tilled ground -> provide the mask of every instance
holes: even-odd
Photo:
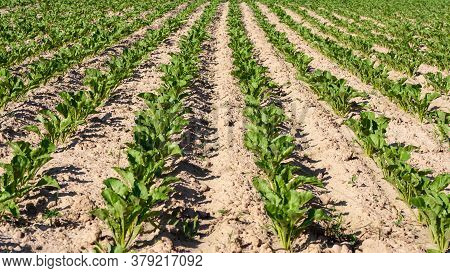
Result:
[[[146,232],[138,239],[134,250],[138,252],[282,252],[277,237],[272,230],[261,199],[251,182],[252,178],[259,174],[252,155],[244,146],[245,119],[243,115],[244,101],[237,82],[233,75],[232,52],[228,46],[227,21],[229,2],[220,4],[218,12],[209,29],[210,37],[204,44],[201,56],[201,73],[190,88],[186,104],[192,111],[186,117],[190,124],[179,137],[185,155],[171,162],[172,171],[181,179],[174,186],[174,192],[162,211],[169,214],[176,212],[183,218],[198,217],[200,225],[198,234],[192,239],[183,238],[169,225],[165,230],[153,230],[150,225],[145,227]],[[297,149],[294,160],[300,163],[304,172],[315,175],[324,180],[326,188],[316,191],[322,205],[342,217],[341,232],[356,236],[355,244],[349,240],[335,240],[316,230],[311,230],[294,243],[294,251],[305,252],[421,252],[432,245],[427,229],[418,223],[414,212],[398,199],[395,189],[384,179],[380,170],[354,141],[354,135],[324,102],[320,101],[309,87],[297,80],[295,68],[284,60],[268,41],[262,29],[258,27],[251,10],[246,4],[241,4],[242,18],[249,37],[255,47],[259,62],[268,68],[268,74],[280,87],[278,100],[289,118],[285,129],[296,138]],[[146,107],[137,94],[154,90],[161,84],[159,65],[169,63],[171,53],[178,51],[178,42],[200,16],[206,6],[201,6],[183,26],[147,57],[130,78],[115,89],[110,99],[54,155],[43,171],[55,177],[63,187],[57,192],[42,191],[34,193],[21,203],[23,218],[17,221],[5,221],[0,226],[0,251],[25,252],[69,252],[92,251],[95,242],[108,240],[110,235],[106,225],[91,215],[90,211],[103,203],[101,194],[104,179],[116,175],[111,167],[126,165],[125,151],[126,143],[131,141],[135,113]],[[374,90],[321,54],[276,18],[264,5],[260,4],[262,11],[279,31],[286,32],[289,39],[298,49],[313,57],[312,67],[329,71],[355,88],[369,93],[368,104],[371,110],[390,116],[389,141],[417,145],[419,149],[413,156],[412,163],[423,168],[428,167],[439,173],[449,171],[450,161],[449,153],[433,133],[431,126],[421,124]],[[99,55],[89,59],[27,95],[24,101],[10,104],[0,119],[0,153],[4,162],[11,158],[11,152],[6,143],[11,140],[25,140],[37,143],[37,137],[20,129],[25,125],[35,124],[34,119],[40,109],[54,109],[59,100],[58,93],[65,90],[77,90],[83,88],[81,80],[87,67],[104,68],[109,57],[120,53],[133,42],[141,39],[148,28],[158,28],[163,20],[178,13],[186,5],[182,5],[147,27],[138,31]],[[52,223],[43,219],[42,212],[46,209],[58,209],[62,215]]]

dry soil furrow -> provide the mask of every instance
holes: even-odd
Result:
[[[252,177],[258,174],[258,169],[254,163],[252,155],[245,147],[243,142],[244,124],[243,110],[244,106],[242,95],[239,89],[239,85],[231,74],[233,68],[231,50],[228,46],[229,40],[227,33],[226,19],[228,14],[228,5],[220,18],[219,24],[213,33],[214,43],[211,51],[212,59],[208,64],[209,68],[210,80],[213,84],[211,95],[212,110],[207,118],[209,123],[215,128],[216,132],[212,137],[216,140],[216,153],[205,162],[213,179],[202,181],[210,190],[205,194],[208,201],[201,207],[213,217],[207,232],[207,236],[201,239],[199,250],[205,252],[268,252],[278,247],[271,245],[278,241],[273,234],[268,232],[270,223],[263,208],[263,203],[257,192],[252,185]]]
[[[417,70],[418,74],[411,77],[405,73],[391,68],[389,72],[389,78],[393,80],[398,80],[406,78],[408,83],[413,84],[422,84],[422,91],[425,93],[433,91],[433,87],[428,86],[427,81],[424,75],[430,72],[433,73],[441,72],[445,76],[449,75],[448,71],[441,71],[436,67],[425,64],[421,64]],[[315,34],[329,39],[335,42],[342,47],[349,47],[337,39],[333,36],[322,32],[307,22],[304,22],[298,14],[295,15],[302,21],[304,26],[309,29]],[[449,95],[444,95],[432,102],[431,107],[436,107],[449,112]],[[300,6],[300,8],[308,12],[309,15],[319,20],[323,24],[333,26],[337,28],[348,35],[358,36],[358,35],[347,32],[334,24],[325,22],[318,18],[326,19],[317,14],[313,11]],[[354,54],[360,57],[370,56],[370,59],[374,61],[378,64],[381,63],[377,57],[369,52],[362,53],[361,51],[352,49]],[[375,44],[372,49],[380,53],[389,53],[390,49],[383,46]],[[286,8],[283,9],[291,15],[292,11]],[[386,37],[391,40],[394,38]],[[379,35],[383,35],[385,34],[377,33]]]
[[[115,90],[105,106],[98,110],[98,114],[93,115],[86,126],[81,127],[75,136],[63,150],[54,154],[52,159],[46,166],[45,172],[57,178],[63,188],[57,192],[33,195],[25,203],[25,212],[27,224],[23,226],[9,224],[0,226],[0,232],[9,249],[13,251],[54,252],[78,252],[84,249],[91,251],[96,240],[107,234],[101,232],[109,230],[102,222],[90,215],[90,211],[95,207],[103,204],[101,193],[104,179],[116,175],[111,167],[127,165],[124,152],[125,144],[132,140],[132,127],[134,123],[135,112],[145,108],[144,103],[136,96],[142,92],[149,92],[160,85],[162,73],[159,69],[159,65],[169,62],[170,57],[169,53],[178,51],[178,42],[181,36],[185,34],[200,16],[202,12],[195,12],[181,29],[172,35],[157,49],[149,56],[149,60],[141,64],[135,71],[134,75]],[[42,219],[42,213],[45,208],[60,210],[61,215],[52,228],[47,221]]]
[[[271,12],[265,5],[259,4],[259,6],[270,22],[275,25],[277,30],[285,32],[289,40],[301,51],[314,58],[310,65],[314,68],[327,71],[339,78],[345,79],[349,85],[357,90],[364,91],[369,95],[367,108],[379,114],[383,114],[391,119],[387,134],[388,142],[404,143],[416,146],[420,149],[413,153],[414,157],[413,164],[421,168],[430,168],[437,173],[446,172],[450,171],[450,155],[448,151],[438,139],[435,132],[435,126],[432,124],[425,124],[421,123],[414,117],[405,113],[392,102],[375,90],[369,85],[363,83],[359,78],[345,70],[313,48],[296,33],[287,26],[281,23],[276,15]],[[291,17],[295,20],[297,18]]]
[[[348,35],[351,35],[356,36],[356,34],[351,32],[345,28],[340,26],[338,26],[333,23],[328,19],[324,17],[321,16],[312,10],[304,7],[302,6],[299,8],[307,12],[308,15],[316,19],[323,24],[326,25],[339,29],[342,32]]]
[[[58,93],[66,90],[71,91],[82,90],[86,88],[83,84],[83,80],[85,72],[88,68],[106,68],[107,62],[112,56],[117,56],[126,48],[131,44],[141,39],[147,30],[151,28],[158,28],[166,19],[171,17],[178,13],[187,4],[183,4],[155,21],[152,25],[138,31],[134,34],[124,39],[116,45],[105,50],[101,54],[84,61],[80,64],[68,71],[65,75],[54,78],[45,85],[31,91],[22,102],[17,101],[10,104],[6,107],[4,115],[0,117],[0,156],[5,160],[10,158],[11,152],[8,146],[6,145],[7,141],[25,140],[34,143],[40,140],[34,133],[30,133],[22,129],[24,126],[37,123],[35,119],[41,109],[54,109],[60,100]],[[198,11],[203,9],[199,7]]]
[[[284,102],[284,106],[288,115],[296,126],[292,131],[300,131],[302,137],[296,140],[302,143],[304,148],[302,152],[305,158],[305,165],[310,168],[323,171],[321,175],[325,181],[327,193],[322,193],[320,197],[324,203],[335,208],[344,215],[345,226],[350,232],[354,232],[362,243],[356,250],[365,252],[374,251],[406,251],[415,252],[423,250],[425,245],[428,241],[426,230],[416,222],[415,216],[404,203],[396,199],[397,193],[389,183],[383,180],[381,173],[374,164],[353,141],[353,133],[346,127],[338,122],[337,116],[330,114],[331,110],[318,100],[311,90],[297,80],[295,68],[281,59],[266,38],[264,33],[258,26],[249,7],[243,4],[244,21],[249,35],[260,55],[262,63],[269,68],[270,76],[283,87],[284,92],[288,95],[288,103]],[[399,226],[394,224],[401,214],[404,219]]]
[[[272,239],[267,231],[268,222],[260,198],[251,183],[252,176],[258,173],[251,155],[245,148],[243,142],[244,123],[243,116],[243,104],[238,85],[231,74],[233,68],[231,51],[228,47],[229,38],[227,34],[226,20],[228,12],[228,3],[224,3],[219,8],[218,16],[208,32],[212,34],[210,39],[203,44],[204,51],[200,55],[201,73],[189,91],[190,95],[187,99],[187,105],[193,112],[186,117],[190,123],[183,137],[182,144],[185,156],[177,164],[177,172],[181,180],[175,187],[176,193],[170,203],[170,211],[177,211],[184,219],[198,216],[200,225],[199,235],[193,240],[183,239],[176,235],[168,233],[165,237],[171,239],[156,244],[152,250],[186,252],[270,252]]]

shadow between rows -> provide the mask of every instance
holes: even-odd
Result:
[[[188,238],[178,235],[177,236],[169,235],[174,247],[191,248],[195,248],[201,242],[197,239],[207,235],[206,232],[209,228],[209,223],[213,218],[209,213],[199,209],[199,205],[209,202],[204,193],[200,188],[203,182],[218,178],[212,175],[208,167],[203,167],[201,160],[215,156],[217,149],[214,144],[217,140],[216,134],[217,129],[212,127],[208,119],[208,115],[212,112],[212,99],[214,88],[208,77],[212,74],[208,69],[211,65],[211,59],[207,57],[212,54],[212,49],[209,43],[203,44],[203,52],[200,57],[200,68],[199,75],[187,91],[189,95],[186,100],[185,104],[190,110],[186,117],[189,122],[187,127],[179,137],[180,142],[184,155],[182,159],[173,163],[174,167],[172,174],[182,178],[180,182],[175,184],[173,198],[178,205],[181,201],[182,205],[174,208],[171,215],[167,215],[168,219],[173,219],[174,215],[179,215],[183,219],[192,219],[197,216],[199,220],[199,225],[196,238]]]

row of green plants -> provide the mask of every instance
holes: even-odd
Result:
[[[11,8],[15,7],[19,5],[26,5],[31,4],[35,2],[34,0],[5,0],[0,4],[0,8]]]
[[[445,30],[449,30],[449,24],[444,23],[442,15],[435,14],[432,19],[429,18],[421,22],[412,22],[409,20],[402,20],[397,18],[390,20],[383,16],[384,19],[378,22],[383,22],[384,29],[370,21],[359,19],[360,13],[354,13],[340,9],[336,9],[334,4],[328,3],[333,1],[324,1],[320,4],[312,3],[309,1],[304,1],[304,5],[311,9],[315,12],[331,21],[336,25],[344,28],[355,34],[361,38],[369,40],[372,43],[383,45],[392,50],[387,54],[375,53],[381,59],[391,62],[392,67],[398,70],[404,71],[412,75],[417,69],[421,63],[424,63],[437,66],[441,69],[448,69],[449,58],[447,51],[450,40]],[[347,20],[343,20],[332,13],[343,14],[355,21],[351,23]],[[427,9],[436,3],[426,3]],[[416,15],[414,21],[419,20]],[[322,5],[325,8],[317,8]],[[400,7],[398,11],[404,11]],[[426,46],[426,50],[421,49]],[[372,11],[369,15],[373,15]]]
[[[304,19],[314,26],[321,30],[321,32],[332,36],[342,43],[358,50],[363,53],[365,57],[370,58],[371,55],[375,55],[385,64],[390,68],[399,70],[411,76],[424,61],[417,58],[410,58],[407,56],[400,56],[397,52],[393,52],[386,54],[381,53],[376,51],[373,47],[377,42],[375,40],[355,35],[345,33],[335,26],[323,24],[316,18],[308,14],[307,11],[300,9],[289,1],[291,7],[299,13],[302,17]],[[447,94],[450,87],[446,84],[450,81],[450,76],[444,77],[441,72],[433,73],[429,72],[425,76],[427,80],[428,84],[432,85],[436,91],[442,94]],[[338,20],[346,22],[339,25],[345,24],[348,25],[347,29],[351,28],[352,24],[336,17],[330,11],[329,14],[324,18],[334,18]],[[442,63],[446,62],[441,58],[434,58],[432,59]],[[327,13],[327,11],[319,10],[323,13]],[[384,69],[384,67],[380,67],[380,71]],[[403,62],[409,62],[406,64]],[[370,65],[374,66],[373,63]]]
[[[311,70],[309,64],[313,59],[302,52],[296,50],[295,46],[290,42],[285,33],[277,31],[275,28],[265,17],[254,1],[247,1],[251,8],[259,25],[264,31],[268,39],[287,59],[291,63],[292,63],[298,72],[298,77],[309,84],[309,86],[313,89],[320,99],[326,101],[333,109],[337,113],[343,117],[361,106],[355,102],[354,98],[364,98],[368,95],[364,93],[356,90],[347,85],[345,79],[339,79],[333,75],[328,71],[323,71],[319,69]]]
[[[70,47],[63,47],[50,59],[42,58],[28,65],[28,70],[26,75],[18,76],[13,74],[6,69],[0,69],[0,108],[4,108],[6,104],[21,97],[31,90],[44,84],[58,73],[63,73],[72,66],[80,62],[87,57],[97,53],[139,28],[145,25],[150,24],[155,20],[176,7],[184,1],[176,0],[172,2],[161,4],[155,7],[155,11],[147,15],[146,20],[136,20],[129,24],[121,25],[119,20],[113,27],[106,29],[99,28],[90,36],[83,37],[80,42],[75,44]]]
[[[53,1],[54,5],[50,8],[50,1],[44,1],[40,4],[33,5],[29,7],[18,7],[17,12],[12,12],[2,15],[0,19],[0,46],[8,45],[15,46],[16,43],[27,43],[46,35],[50,35],[52,29],[56,29],[63,31],[63,27],[69,23],[76,24],[75,19],[78,16],[83,22],[83,19],[91,20],[93,18],[102,16],[108,8],[106,3],[96,3],[91,0],[82,0],[80,5],[73,5],[73,1],[68,0]],[[90,8],[97,8],[89,14],[85,11]],[[110,0],[108,4],[117,3],[117,0]]]
[[[316,196],[306,187],[311,186],[323,187],[322,182],[316,177],[299,175],[299,168],[288,162],[291,158],[295,148],[294,137],[282,133],[282,127],[287,118],[282,109],[274,104],[272,91],[275,85],[266,74],[267,68],[260,65],[254,57],[253,46],[247,36],[241,17],[242,15],[236,0],[231,0],[230,9],[227,21],[230,40],[229,46],[232,50],[234,69],[233,74],[239,81],[241,90],[245,98],[245,106],[244,114],[247,119],[244,141],[246,148],[254,153],[256,164],[264,174],[253,178],[253,184],[260,194],[264,202],[264,206],[267,214],[271,220],[273,228],[278,236],[282,247],[291,252],[293,241],[297,238],[311,225],[315,222],[328,219],[327,214],[321,209],[314,208],[312,204]]]
[[[445,76],[440,72],[436,72],[438,73],[427,73],[425,76],[428,82],[434,89],[435,90],[439,91],[441,94],[445,95],[449,95],[450,89],[450,75],[446,76]]]
[[[116,12],[120,11],[120,7],[131,8],[133,0],[109,0],[105,1],[83,0],[79,1],[69,0],[58,0],[54,1],[48,0],[42,0],[30,6],[18,6],[14,11],[4,14],[0,18],[0,45],[7,45],[18,42],[31,42],[36,38],[41,38],[51,33],[52,29],[57,29],[63,32],[65,26],[71,27],[70,24],[80,24],[75,20],[77,16],[82,21],[85,19],[91,21],[91,19],[106,16],[109,10]]]
[[[13,150],[13,157],[10,162],[0,164],[5,173],[0,177],[0,216],[5,216],[8,212],[14,217],[19,217],[19,211],[17,203],[31,191],[47,186],[59,187],[56,181],[52,178],[38,173],[41,168],[51,159],[51,155],[56,149],[56,145],[61,144],[71,135],[75,132],[78,126],[86,122],[88,116],[95,113],[96,108],[101,107],[112,91],[116,87],[125,79],[130,76],[132,72],[146,56],[165,40],[172,33],[180,28],[188,17],[205,1],[199,0],[192,3],[175,17],[167,19],[161,27],[155,30],[149,30],[145,38],[109,61],[109,71],[105,72],[94,69],[88,70],[84,82],[90,89],[86,91],[68,92],[61,92],[62,102],[56,106],[56,111],[42,110],[36,120],[41,121],[39,126],[31,125],[24,128],[30,131],[37,133],[42,139],[35,148],[31,143],[20,141],[9,144]]]
[[[450,113],[437,109],[429,109],[433,100],[439,97],[439,93],[435,92],[431,93],[423,94],[420,85],[414,85],[406,83],[406,79],[401,81],[394,81],[389,79],[387,69],[382,65],[376,66],[371,60],[358,57],[353,53],[351,49],[345,48],[330,40],[326,39],[314,34],[310,30],[294,20],[280,7],[273,1],[266,1],[262,1],[269,5],[270,10],[278,16],[281,22],[287,25],[305,39],[327,56],[335,60],[342,66],[349,70],[360,78],[364,82],[371,85],[400,106],[404,110],[417,116],[420,121],[426,121],[434,123],[439,133],[444,140],[448,140],[450,129],[449,125],[450,119]]]
[[[64,25],[57,27],[53,21],[52,26],[45,34],[39,35],[33,33],[34,38],[31,40],[24,41],[22,37],[13,36],[17,32],[11,27],[6,28],[3,32],[4,45],[0,45],[0,67],[8,68],[10,66],[17,64],[30,57],[36,56],[44,52],[57,49],[68,44],[77,42],[84,37],[93,35],[99,29],[104,30],[114,30],[114,25],[125,25],[128,20],[137,20],[142,12],[151,8],[154,4],[150,2],[140,2],[136,3],[130,0],[110,0],[107,6],[103,4],[97,6],[89,5],[72,5],[72,7],[84,7],[78,12],[71,10],[64,10],[69,16],[64,17]],[[106,9],[111,6],[115,6],[123,2],[127,3],[125,14],[120,14],[111,16],[107,16]],[[36,18],[37,21],[29,22],[29,24],[44,24]],[[51,7],[61,13],[60,8]],[[133,4],[133,9],[128,8]],[[95,24],[91,23],[95,20]],[[91,12],[84,12],[87,10]]]
[[[347,120],[347,124],[355,133],[359,143],[363,148],[366,154],[372,158],[383,171],[384,178],[396,187],[400,195],[402,200],[412,207],[418,209],[419,216],[419,220],[427,226],[432,234],[432,238],[437,247],[436,249],[429,249],[428,252],[445,252],[449,249],[450,235],[450,195],[444,191],[450,185],[450,174],[446,173],[438,175],[433,178],[429,176],[433,173],[429,170],[421,170],[411,166],[408,162],[415,147],[396,144],[387,144],[386,135],[389,119],[383,116],[377,116],[372,112],[362,112],[359,119],[352,118]]]
[[[109,178],[104,181],[105,188],[103,189],[102,194],[106,206],[94,210],[93,214],[107,224],[113,236],[113,242],[105,245],[98,243],[95,249],[96,252],[106,252],[121,253],[130,251],[136,239],[143,231],[145,223],[150,223],[153,227],[158,228],[157,222],[161,213],[158,209],[168,197],[173,188],[169,185],[178,179],[170,175],[167,164],[170,158],[181,155],[182,151],[179,145],[173,139],[175,135],[180,134],[188,122],[183,116],[187,113],[187,109],[184,105],[184,100],[188,95],[187,90],[199,73],[199,55],[202,50],[202,44],[208,37],[206,29],[216,13],[219,1],[213,0],[187,34],[182,37],[179,43],[180,53],[172,54],[170,64],[162,65],[161,70],[165,73],[162,77],[163,84],[156,90],[138,95],[145,101],[147,108],[136,114],[133,136],[133,142],[129,144],[127,150],[128,166],[123,168],[119,167],[114,168],[120,178]]]
[[[383,117],[377,118],[373,112],[362,112],[359,119],[353,118],[348,119],[346,123],[355,133],[359,142],[365,151],[377,164],[383,171],[385,179],[393,184],[399,192],[402,199],[411,206],[419,210],[419,220],[427,225],[433,236],[433,241],[437,244],[437,249],[431,251],[446,252],[450,237],[450,229],[449,214],[450,210],[449,195],[444,192],[450,182],[450,174],[441,174],[432,179],[430,170],[419,170],[407,163],[414,148],[413,146],[404,146],[396,144],[388,144],[385,135],[388,124],[388,119]],[[255,3],[248,1],[259,24],[266,34],[269,40],[277,50],[281,52],[287,61],[291,63],[297,68],[299,79],[306,82],[314,89],[315,81],[322,79],[306,75],[315,73],[305,70],[304,58],[297,57],[304,55],[294,49],[292,43],[286,38],[285,34],[277,31],[274,25],[270,24]],[[282,39],[277,39],[273,37],[285,37]],[[335,113],[340,114],[336,109]]]
[[[366,26],[372,29],[380,28],[382,32],[386,32],[390,35],[397,37],[407,36],[414,32],[415,39],[411,42],[414,44],[424,43],[428,46],[433,46],[436,41],[426,41],[427,38],[438,37],[445,37],[446,31],[450,30],[450,24],[448,23],[449,15],[445,13],[439,13],[446,7],[446,3],[438,0],[433,0],[429,1],[423,0],[406,0],[393,2],[389,1],[365,1],[355,0],[346,2],[342,7],[336,7],[339,5],[334,5],[336,1],[325,1],[322,3],[331,4],[327,7],[335,7],[356,19]],[[354,8],[349,10],[343,6],[355,4],[362,8]],[[365,15],[370,20],[361,20],[358,15]],[[431,37],[429,34],[433,34]],[[448,43],[448,40],[444,42]]]
[[[385,10],[383,15],[376,18],[383,20],[385,27],[383,32],[387,33],[392,36],[402,39],[410,40],[410,46],[419,50],[418,54],[422,54],[426,56],[446,56],[448,61],[447,49],[450,45],[450,40],[447,33],[450,31],[450,26],[449,22],[450,18],[447,13],[439,12],[446,8],[446,3],[438,0],[429,1],[421,0],[406,1],[395,3],[391,10],[395,10],[396,16],[390,19],[388,15],[392,13]],[[443,69],[448,69],[448,64],[444,63],[440,64],[437,62],[434,64]],[[409,14],[404,14],[411,10],[415,12]],[[425,50],[420,50],[425,45]]]

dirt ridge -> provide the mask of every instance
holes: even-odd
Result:
[[[152,52],[151,56],[136,69],[133,76],[116,88],[105,106],[99,109],[97,114],[91,116],[87,124],[78,130],[75,137],[69,140],[66,148],[54,154],[52,159],[45,167],[45,172],[55,177],[62,184],[62,189],[55,193],[48,193],[42,191],[43,195],[31,196],[22,203],[26,209],[25,216],[28,223],[23,226],[9,223],[0,227],[3,243],[10,250],[16,252],[68,252],[91,251],[94,243],[98,238],[102,239],[108,234],[109,230],[102,222],[90,215],[90,211],[95,207],[104,204],[100,194],[103,187],[103,180],[109,177],[117,177],[112,167],[117,166],[125,166],[126,158],[124,154],[125,144],[132,140],[132,127],[134,123],[135,112],[144,108],[144,103],[136,96],[142,92],[148,92],[158,87],[161,82],[162,73],[159,69],[159,65],[170,62],[170,52],[177,52],[179,39],[190,29],[195,20],[199,18],[204,7],[202,6],[190,17],[182,28],[172,35],[160,46]],[[49,227],[49,223],[41,218],[40,214],[45,208],[60,210],[62,215],[55,227]]]
[[[326,179],[326,191],[319,196],[323,202],[330,205],[343,214],[345,226],[349,232],[357,234],[362,243],[356,250],[366,252],[381,252],[402,251],[415,252],[422,251],[425,245],[429,242],[426,231],[416,220],[414,215],[407,206],[396,198],[397,194],[393,187],[383,179],[381,173],[373,162],[363,154],[361,148],[354,143],[352,132],[342,124],[340,119],[329,110],[305,85],[296,80],[295,68],[281,59],[273,47],[268,42],[263,31],[257,25],[250,8],[242,4],[245,25],[252,41],[260,54],[262,63],[269,68],[269,74],[276,82],[282,86],[291,102],[284,105],[288,116],[292,118],[297,127],[291,129],[300,132],[304,137],[297,140],[303,143],[304,149],[301,153],[312,163],[306,164],[309,168],[324,171],[318,176]],[[404,218],[404,222],[398,227],[394,224],[400,212]],[[331,251],[312,244],[308,248],[312,251]],[[356,180],[349,184],[355,174]]]

